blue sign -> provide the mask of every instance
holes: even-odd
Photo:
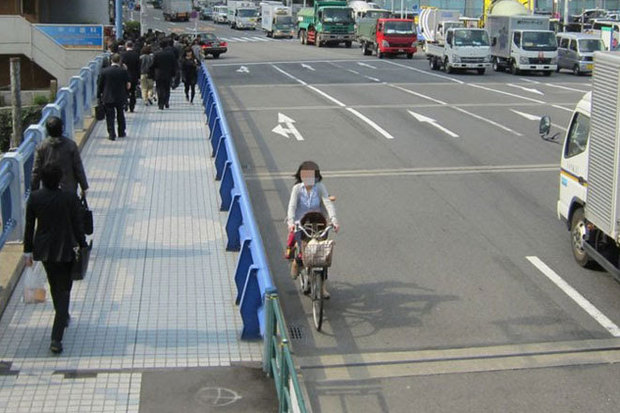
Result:
[[[38,24],[34,26],[47,35],[64,48],[71,49],[103,50],[103,26],[99,25],[66,25]]]

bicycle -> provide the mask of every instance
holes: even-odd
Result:
[[[315,327],[317,331],[321,331],[324,312],[324,298],[322,294],[323,286],[328,274],[328,269],[331,264],[334,240],[327,240],[330,230],[334,227],[331,225],[325,227],[324,218],[322,222],[307,222],[303,225],[299,222],[295,222],[295,231],[301,231],[307,239],[302,256],[302,265],[300,273],[298,277],[300,291],[305,295],[309,295],[312,301],[313,318]]]

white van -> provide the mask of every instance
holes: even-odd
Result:
[[[606,50],[611,51],[616,51],[620,50],[619,44],[620,36],[620,22],[611,20],[598,19],[593,21],[592,25],[592,29],[587,32],[598,36],[602,39],[605,46]]]
[[[591,74],[593,69],[593,56],[595,51],[603,51],[605,47],[600,37],[592,34],[587,34],[568,32],[557,34],[558,52],[558,65],[556,71],[558,72],[562,69],[567,69],[572,70],[575,75],[587,74]]]

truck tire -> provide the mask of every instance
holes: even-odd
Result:
[[[219,59],[220,55],[220,53],[218,52],[216,52],[212,54],[213,58],[215,59]]]
[[[543,75],[548,77],[551,76],[552,72],[553,71],[546,71],[542,73],[544,74]]]
[[[364,56],[368,56],[372,55],[372,50],[368,47],[368,43],[367,42],[363,42],[362,45],[363,54]]]
[[[477,68],[477,73],[480,75],[484,75],[486,70],[485,68],[479,68],[478,70]]]
[[[385,54],[379,50],[377,50],[377,55],[379,59],[383,59],[385,56]]]
[[[495,72],[499,72],[503,70],[502,66],[500,65],[499,60],[498,58],[495,58],[493,62],[493,68]]]
[[[573,255],[579,266],[586,268],[592,268],[596,263],[588,256],[586,251],[583,248],[584,236],[586,231],[585,224],[586,226],[583,208],[577,208],[573,213],[571,220],[571,247]]]
[[[406,57],[408,58],[406,59],[413,59],[413,53],[407,53]]]
[[[351,48],[352,46],[352,41],[345,41],[345,47],[347,48]]]
[[[453,71],[452,67],[450,67],[448,58],[446,57],[444,60],[443,64],[443,68],[445,72],[445,73],[449,74],[453,72]]]
[[[306,44],[306,31],[301,29],[298,35],[301,44],[304,45]]]
[[[515,61],[513,59],[510,64],[510,70],[511,74],[516,75],[520,75],[521,71],[518,68]]]
[[[573,74],[576,76],[580,76],[582,74],[580,70],[579,65],[575,65],[573,68]]]
[[[434,57],[430,57],[429,60],[429,65],[431,70],[437,70],[438,68],[438,66],[435,58]]]

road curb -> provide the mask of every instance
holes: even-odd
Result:
[[[5,263],[0,268],[3,274],[5,271],[10,274],[5,285],[0,285],[0,319],[6,309],[14,291],[21,277],[24,267],[24,261],[22,255],[22,243],[6,244],[0,253],[0,262]],[[81,152],[93,131],[97,121],[94,117],[87,117],[85,121],[87,125],[83,132],[76,133],[76,142],[80,151]]]

